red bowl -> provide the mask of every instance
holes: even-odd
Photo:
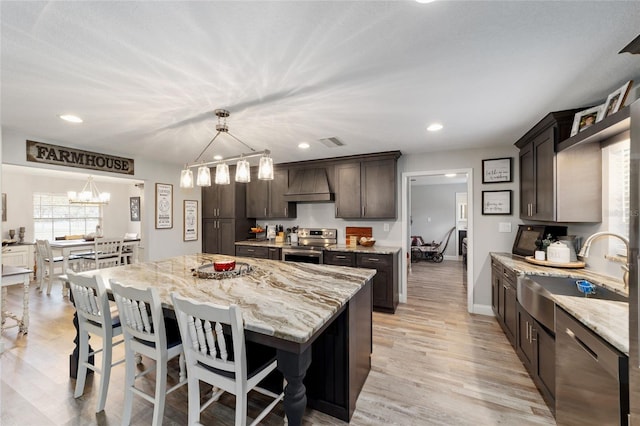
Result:
[[[234,269],[236,265],[236,262],[232,260],[228,261],[219,261],[213,262],[214,270],[218,272],[229,271]]]

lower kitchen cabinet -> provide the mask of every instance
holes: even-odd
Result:
[[[374,269],[376,270],[376,274],[373,279],[373,310],[390,313],[395,313],[399,300],[398,277],[397,279],[398,265],[398,254],[387,254],[329,251],[325,251],[323,261],[324,264]]]
[[[537,321],[518,303],[517,306],[517,322],[518,326],[516,352],[549,406],[552,410],[555,405],[555,338],[554,334],[543,326]]]
[[[236,245],[235,250],[235,256],[246,257],[276,260],[281,260],[282,254],[281,248],[277,247],[257,246]]]
[[[9,245],[2,248],[2,265],[8,265],[22,267],[33,269],[35,263],[34,258],[34,245],[30,244],[16,244],[14,245]]]
[[[492,307],[499,323],[508,339],[514,348],[516,347],[517,319],[516,275],[514,271],[508,268],[497,260],[492,259]]]

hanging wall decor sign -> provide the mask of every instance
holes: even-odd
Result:
[[[53,164],[60,166],[89,169],[130,175],[134,175],[134,160],[126,158],[71,148],[39,142],[26,140],[26,151],[27,161],[39,163]]]
[[[183,206],[184,220],[183,237],[184,241],[194,241],[198,240],[198,200],[183,200]]]
[[[173,226],[173,185],[169,184],[156,183],[156,188],[155,229],[171,229]]]

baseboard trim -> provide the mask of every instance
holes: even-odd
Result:
[[[489,316],[495,316],[495,315],[490,305],[486,305],[474,304],[473,307],[473,312],[471,313]]]

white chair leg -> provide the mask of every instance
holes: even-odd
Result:
[[[200,420],[200,397],[199,380],[195,378],[188,377],[188,423],[190,426],[199,424]]]
[[[96,409],[96,413],[103,411],[105,406],[108,390],[110,379],[110,373],[112,365],[112,341],[113,339],[103,334],[102,369],[100,380],[100,386],[98,400]]]
[[[48,268],[47,287],[47,295],[50,295],[52,285],[53,275],[54,275],[53,264],[49,263]]]
[[[129,425],[130,423],[134,393],[132,389],[134,385],[135,377],[135,369],[134,356],[133,352],[126,351],[125,358],[125,388],[124,403],[122,421],[122,425]],[[126,342],[125,345],[129,345]]]
[[[160,426],[162,425],[167,385],[167,361],[156,360],[156,386],[154,408],[152,426]]]
[[[247,410],[247,394],[244,392],[238,392],[236,395],[236,410],[235,426],[246,426]]]
[[[81,329],[79,332],[79,356],[78,369],[76,377],[76,385],[75,389],[74,398],[77,398],[83,395],[86,377],[87,373],[88,351],[89,344],[88,343],[88,334],[85,330]]]
[[[185,381],[186,377],[186,365],[184,352],[181,352],[179,356],[179,382],[181,382]]]

